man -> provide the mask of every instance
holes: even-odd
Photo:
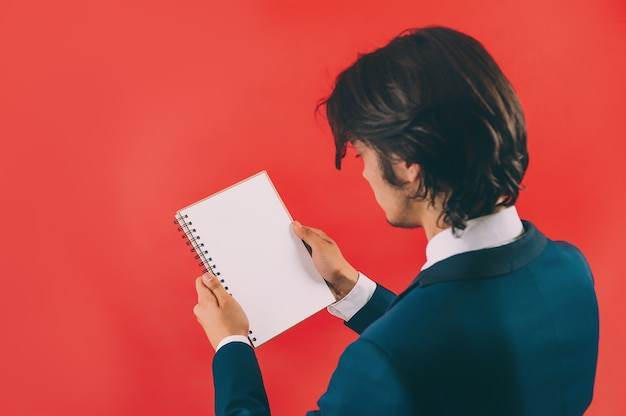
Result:
[[[581,252],[569,243],[549,241],[532,223],[521,221],[514,206],[528,162],[525,126],[522,111],[513,89],[491,57],[477,41],[461,33],[442,27],[429,27],[401,35],[382,48],[363,56],[338,76],[334,90],[324,103],[336,145],[336,164],[339,169],[348,145],[354,146],[364,165],[363,174],[392,226],[424,229],[427,239],[426,261],[416,279],[398,296],[371,281],[346,262],[334,242],[323,232],[294,222],[293,231],[311,247],[314,264],[336,294],[337,302],[328,308],[361,336],[346,349],[313,415],[581,415],[591,402],[597,357],[598,313],[591,272]],[[199,302],[194,311],[216,351],[213,364],[217,415],[266,415],[270,412],[254,351],[246,341],[249,326],[243,310],[212,275],[206,274],[196,280]]]

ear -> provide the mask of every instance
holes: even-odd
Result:
[[[416,190],[420,185],[420,174],[421,168],[419,164],[412,163],[405,161],[399,161],[394,163],[393,167],[397,178],[400,179],[403,187],[408,187],[405,189],[412,189]]]
[[[406,181],[412,184],[418,181],[419,179],[421,169],[419,164],[413,163],[405,162],[401,165],[403,165],[404,175],[403,175]]]

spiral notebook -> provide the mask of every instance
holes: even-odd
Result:
[[[264,171],[176,212],[176,220],[188,246],[204,270],[212,270],[220,279],[227,290],[242,306],[249,320],[250,326],[249,338],[253,346],[257,347],[324,308],[336,300],[315,268],[307,248],[291,229],[292,219],[265,171]]]

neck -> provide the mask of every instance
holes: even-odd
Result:
[[[433,210],[427,212],[422,222],[422,226],[424,230],[427,240],[430,241],[434,236],[451,227],[441,221],[440,218],[441,213],[437,211]]]
[[[426,235],[427,240],[429,241],[436,235],[442,231],[450,228],[450,226],[441,221],[440,217],[443,211],[435,207],[429,206],[423,212],[422,219],[421,223]],[[492,212],[494,213],[498,212],[506,208],[504,207],[498,207]]]
[[[426,200],[414,201],[414,207],[418,222],[424,230],[427,240],[430,241],[434,236],[451,227],[441,220],[443,211],[442,204],[442,197],[437,197],[433,204]]]

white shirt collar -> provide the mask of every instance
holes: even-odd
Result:
[[[428,243],[426,249],[426,262],[422,267],[422,271],[442,260],[457,254],[505,245],[512,242],[522,235],[525,230],[515,207],[511,206],[496,213],[469,220],[466,228],[459,237],[455,237],[451,228],[442,231],[435,235]]]

